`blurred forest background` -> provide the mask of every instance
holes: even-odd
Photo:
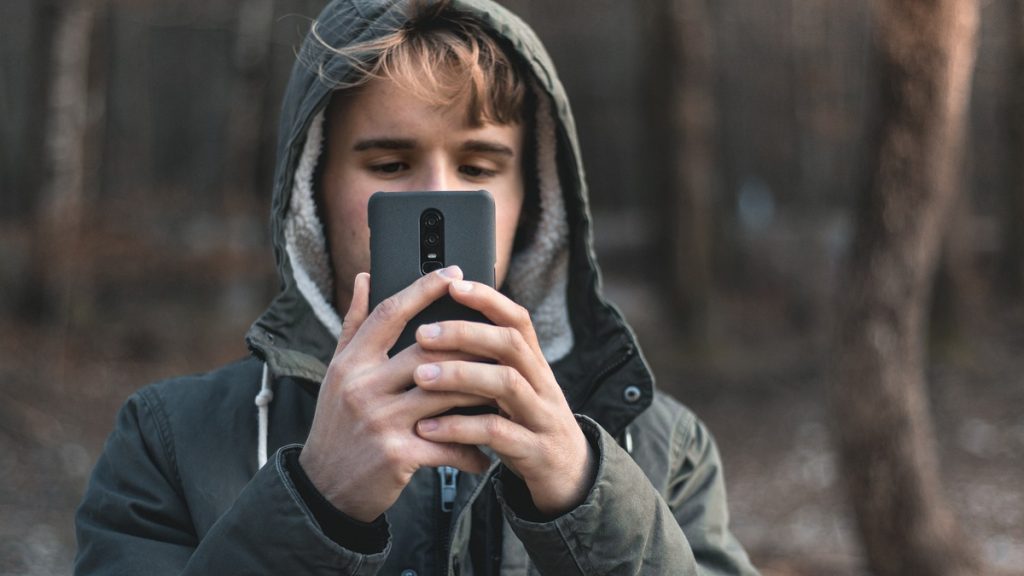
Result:
[[[503,2],[533,25],[555,59],[574,105],[593,199],[597,251],[604,267],[606,292],[632,322],[663,388],[694,408],[717,435],[726,467],[735,530],[765,574],[1024,574],[1024,138],[1024,0],[876,0],[648,0],[508,0]],[[5,0],[0,3],[0,516],[0,574],[67,574],[75,548],[71,517],[117,409],[130,392],[155,379],[202,371],[247,354],[241,335],[277,290],[267,223],[278,105],[297,47],[323,0]],[[907,434],[908,475],[896,506],[858,490],[858,449]],[[886,545],[917,536],[920,541],[967,543],[931,569],[894,559]],[[911,364],[873,377],[863,367],[887,367],[875,320],[892,316],[895,361]],[[871,359],[855,347],[861,327],[883,355]],[[872,280],[895,299],[872,312]],[[927,163],[891,152],[913,148],[923,142]],[[931,90],[899,92],[921,72]],[[901,416],[891,405],[918,407]],[[923,45],[930,58],[912,58]]]

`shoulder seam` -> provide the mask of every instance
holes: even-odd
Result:
[[[161,447],[172,471],[175,484],[174,489],[184,501],[184,495],[182,489],[183,484],[174,450],[173,435],[169,421],[163,409],[163,404],[156,391],[150,387],[139,392],[138,396],[141,402],[156,421],[156,428]]]
[[[687,447],[694,437],[693,430],[696,418],[689,410],[681,409],[676,411],[676,417],[673,423],[670,438],[670,458],[668,471],[671,476],[676,471],[684,460]],[[678,441],[674,440],[678,437]]]

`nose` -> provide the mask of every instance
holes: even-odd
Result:
[[[457,159],[443,153],[439,153],[423,164],[416,183],[420,190],[429,191],[450,191],[466,189],[471,189],[473,187],[459,178],[459,163]]]
[[[431,191],[436,191],[451,190],[454,182],[452,171],[444,160],[436,159],[428,163],[423,171],[421,181],[418,183],[422,190]]]

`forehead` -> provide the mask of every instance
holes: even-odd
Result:
[[[494,138],[511,139],[519,144],[521,130],[518,124],[497,124],[486,121],[479,123],[473,122],[473,110],[469,98],[440,103],[425,100],[385,77],[371,80],[357,88],[336,92],[332,98],[328,109],[329,133],[331,140],[351,140],[370,137],[409,137],[452,138],[461,135],[489,135]]]

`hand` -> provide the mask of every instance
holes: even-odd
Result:
[[[427,351],[413,344],[389,360],[387,353],[409,320],[429,304],[445,294],[451,282],[462,278],[462,272],[455,266],[422,277],[407,288],[382,302],[368,315],[369,275],[364,273],[356,276],[350,308],[346,315],[337,348],[320,388],[318,401],[310,433],[299,457],[299,463],[319,491],[337,508],[353,518],[366,522],[374,520],[394,503],[414,472],[421,467],[447,465],[471,472],[482,472],[490,465],[489,459],[474,446],[428,441],[416,435],[414,427],[417,421],[455,407],[480,405],[488,400],[461,392],[435,392],[412,387],[414,367],[428,362],[469,360],[474,357],[455,351]]]
[[[485,284],[459,281],[449,284],[449,293],[458,302],[483,313],[494,325],[461,321],[450,321],[421,326],[417,331],[417,342],[423,350],[436,353],[459,353],[494,360],[495,364],[457,359],[426,363],[417,367],[414,374],[418,387],[429,392],[459,394],[488,398],[496,402],[500,410],[498,415],[448,415],[421,420],[416,429],[420,436],[433,442],[488,446],[498,455],[506,466],[523,479],[538,510],[549,516],[561,514],[581,503],[589,489],[593,457],[589,444],[570,409],[563,393],[542,353],[528,311]]]

